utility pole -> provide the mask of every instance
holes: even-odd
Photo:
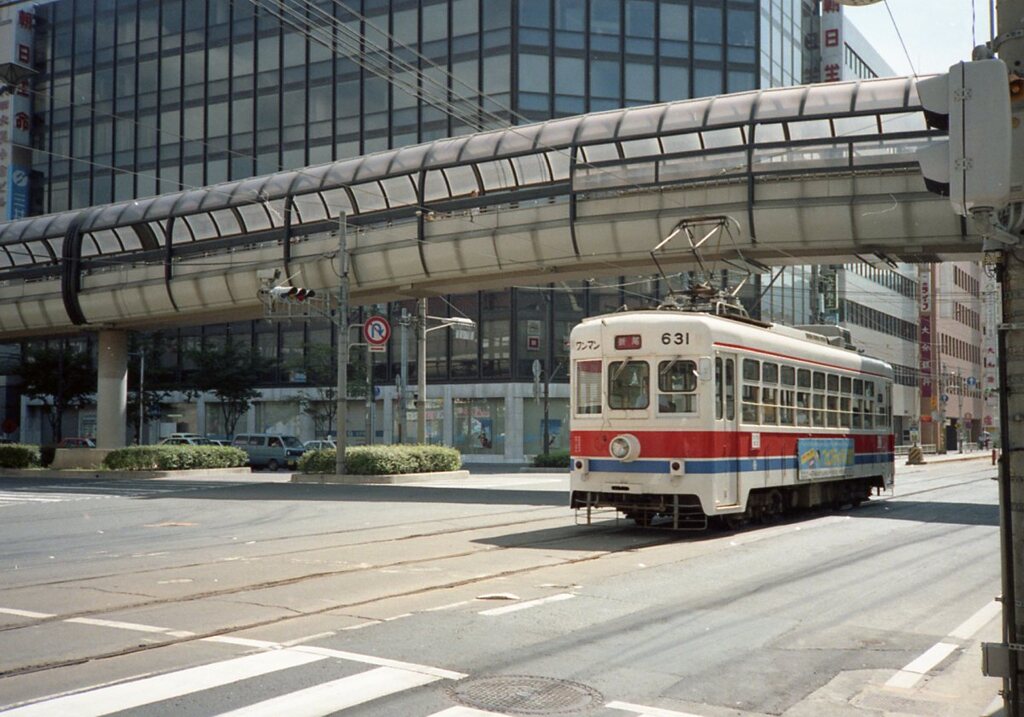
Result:
[[[337,332],[336,441],[336,466],[335,473],[340,476],[345,474],[345,457],[347,442],[347,376],[349,341],[348,333],[349,291],[347,245],[347,214],[342,212],[339,219],[338,282]]]
[[[1008,246],[999,253],[997,270],[1002,292],[1003,323],[999,326],[1000,400],[1000,425],[1002,449],[999,468],[1000,533],[1001,539],[1003,627],[1003,645],[1007,662],[1003,685],[1005,717],[1022,717],[1022,682],[1024,623],[1024,421],[1019,420],[1024,414],[1024,262],[1019,258],[1015,246]],[[1013,74],[1024,77],[1024,0],[1001,0],[998,4],[998,26],[992,48]],[[1012,93],[1010,106],[1012,123],[1011,146],[1004,148],[1011,161],[1011,202],[1021,198],[1022,190],[1019,173],[1024,153],[1024,97],[1019,93]],[[1019,240],[1022,234],[1020,223],[1006,229]]]
[[[426,384],[427,352],[426,348],[427,298],[421,298],[418,302],[418,315],[416,327],[417,345],[417,398],[416,402],[417,416],[417,443],[423,446],[426,442],[425,418]]]
[[[141,347],[139,352],[140,358],[139,391],[138,397],[139,401],[139,426],[138,445],[143,445],[144,441],[145,408],[144,387],[145,363],[145,349]]]

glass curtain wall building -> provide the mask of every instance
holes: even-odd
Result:
[[[488,128],[633,105],[797,83],[803,75],[802,7],[799,0],[318,0],[288,3],[188,0],[61,0],[36,5],[32,189],[32,213],[54,212],[269,173]],[[622,277],[431,298],[430,316],[469,316],[479,327],[472,341],[443,330],[428,334],[428,440],[449,443],[482,460],[519,461],[542,450],[543,411],[533,367],[551,380],[548,426],[554,449],[567,447],[566,341],[571,326],[584,316],[621,307],[648,305],[665,293],[664,282],[643,277]],[[268,358],[261,401],[236,430],[284,429],[315,438],[300,405],[315,347],[334,346],[333,328],[325,320],[300,323],[239,322],[167,330],[161,370],[167,386],[186,386],[192,371],[186,349],[236,336]],[[416,312],[412,301],[363,308],[363,312],[389,315],[395,328],[387,353],[374,362],[375,398],[372,433],[379,442],[410,435],[394,386],[401,369],[402,317]],[[220,434],[214,408],[201,400],[169,406],[161,425]],[[367,421],[354,402],[348,429],[354,443],[366,439]],[[407,382],[415,386],[417,367],[410,361]],[[411,329],[407,354],[416,356]]]

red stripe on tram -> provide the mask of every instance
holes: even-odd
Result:
[[[573,456],[609,456],[609,442],[617,436],[626,433],[636,436],[640,444],[640,457],[645,458],[672,458],[676,457],[699,458],[791,456],[796,454],[798,439],[853,439],[855,453],[860,454],[894,451],[894,436],[890,434],[851,434],[794,432],[790,433],[760,431],[760,449],[751,449],[751,431],[656,431],[624,430],[602,430],[592,431],[574,430],[570,432],[570,449]]]

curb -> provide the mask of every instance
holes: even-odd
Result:
[[[0,478],[28,478],[51,479],[65,478],[80,479],[101,479],[110,480],[133,479],[184,478],[195,477],[199,475],[217,477],[233,477],[254,475],[249,467],[232,468],[149,471],[115,471],[88,469],[0,469]]]
[[[933,460],[930,461],[926,459],[919,463],[915,463],[903,462],[902,464],[907,466],[926,465],[935,465],[952,462],[961,462],[971,460],[977,460],[982,459],[991,460],[991,454],[985,453],[977,453],[969,455],[957,455],[954,457],[936,460],[934,454],[932,454]]]
[[[342,476],[334,474],[294,474],[291,479],[292,483],[323,485],[332,484],[389,484],[411,482],[423,482],[440,479],[450,479],[465,480],[470,477],[470,472],[466,470],[459,470],[455,471],[378,475],[353,475],[349,474]]]

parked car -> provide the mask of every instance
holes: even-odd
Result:
[[[197,434],[181,435],[173,435],[166,437],[159,441],[159,445],[213,445],[213,441]]]
[[[249,457],[249,463],[251,467],[265,467],[269,470],[275,471],[284,466],[292,468],[296,467],[299,457],[304,453],[305,448],[298,438],[292,435],[276,434],[237,434],[232,441],[232,445],[245,451]]]
[[[93,439],[86,437],[64,437],[57,445],[58,448],[95,448],[96,445]]]
[[[323,450],[335,450],[337,446],[334,440],[326,439],[328,440],[312,440],[304,442],[304,447],[306,451]]]

